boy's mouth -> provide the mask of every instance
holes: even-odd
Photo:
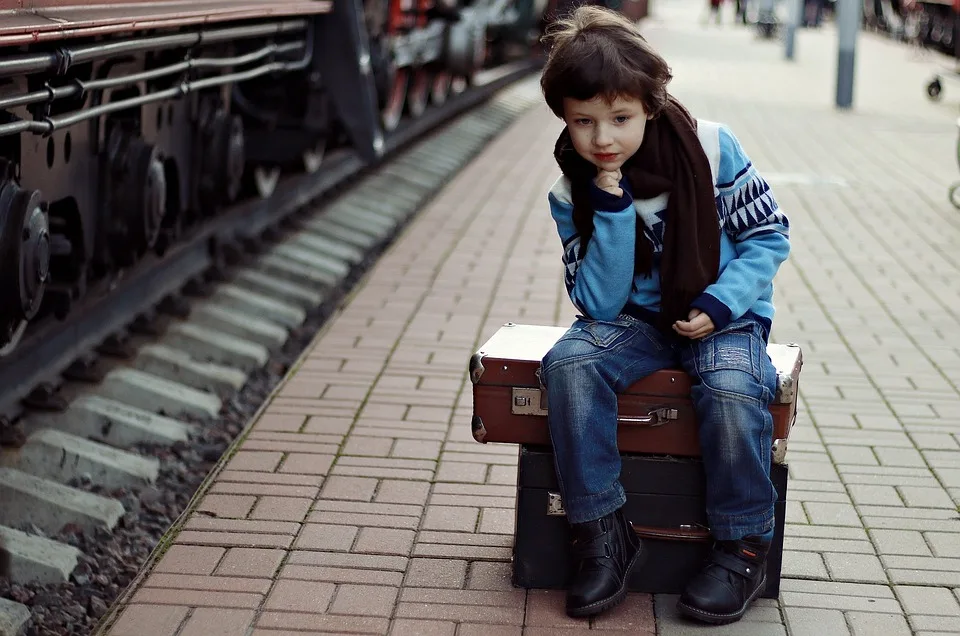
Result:
[[[618,153],[595,153],[594,156],[598,161],[604,162],[608,162],[614,160],[618,155]]]

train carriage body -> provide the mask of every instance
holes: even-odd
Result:
[[[79,2],[75,0],[6,0],[0,4],[0,46],[23,45],[81,37],[100,37],[116,33],[133,33],[140,31],[253,19],[257,20],[328,13],[332,10],[333,0],[278,0],[271,2],[260,0],[203,0],[199,1],[179,0],[164,2],[153,0],[122,0],[115,2]]]

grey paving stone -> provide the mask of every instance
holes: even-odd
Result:
[[[784,550],[781,572],[781,577],[798,578],[823,579],[829,579],[830,577],[825,565],[823,555],[817,552],[804,552],[788,550]]]
[[[800,501],[792,501],[787,499],[785,512],[785,522],[788,524],[807,524],[809,521]]]
[[[886,585],[821,581],[812,581],[793,579],[781,581],[781,590],[785,591],[823,595],[858,597],[894,600],[895,596],[892,589]]]
[[[942,508],[956,511],[956,505],[946,491],[939,487],[931,487],[931,488],[911,486],[901,486],[897,488],[902,495],[907,505],[912,507]]]
[[[882,558],[885,566],[889,568],[911,569],[933,571],[954,572],[960,577],[960,559],[952,558],[943,558],[891,555],[884,555]]]
[[[846,504],[850,503],[850,498],[848,494],[844,492],[824,492],[808,490],[792,490],[788,484],[788,501],[803,502],[816,502],[839,503]]]
[[[821,609],[794,607],[786,607],[784,611],[790,636],[842,636],[850,634],[843,612],[835,609]]]
[[[878,556],[863,554],[823,553],[823,557],[831,580],[872,583],[887,583],[887,577]]]
[[[884,614],[861,612],[846,612],[846,618],[853,636],[911,636],[912,632],[905,617],[899,614]]]
[[[923,534],[934,555],[940,557],[949,557],[960,558],[960,532],[951,533],[941,532],[928,532]]]
[[[869,537],[866,531],[860,527],[847,527],[804,525],[796,526],[791,524],[786,527],[785,534],[788,536],[810,538],[814,537],[818,538],[836,540],[838,539],[860,541],[868,541]]]
[[[914,614],[910,614],[907,618],[912,628],[918,633],[957,634],[957,618],[953,616],[921,615]]]
[[[930,487],[940,487],[939,483],[932,474],[928,473],[924,476],[911,476],[899,474],[893,472],[885,473],[869,473],[862,471],[845,471],[843,475],[843,481],[848,484],[858,483],[867,484],[899,486]]]
[[[835,444],[829,445],[829,452],[835,463],[840,464],[854,464],[879,465],[879,461],[872,447],[866,446]]]
[[[811,455],[825,455],[827,451],[823,443],[819,441],[805,441],[795,440],[791,437],[789,445],[791,460],[796,462],[796,453],[802,453]],[[812,461],[830,461],[830,457],[820,457]]]
[[[863,527],[854,505],[841,503],[809,502],[803,505],[812,524],[823,525]]]
[[[852,610],[867,612],[894,613],[901,613],[900,604],[894,599],[889,599],[870,597],[834,595],[784,591],[781,595],[782,604],[786,607],[801,607],[825,609]]]
[[[960,571],[940,570],[902,569],[888,568],[888,574],[891,581],[897,584],[920,585],[960,586]]]
[[[946,486],[952,488],[960,488],[960,468],[939,468],[934,468],[934,473],[941,482]]]
[[[921,450],[960,450],[960,445],[955,436],[945,432],[941,433],[931,432],[911,432],[908,427],[908,432],[916,447]]]
[[[923,450],[922,453],[929,465],[936,468],[956,468],[960,463],[960,451],[946,450]],[[953,425],[955,428],[956,424],[954,421]]]
[[[844,495],[846,494],[846,490],[843,484],[838,481],[822,481],[814,480],[796,479],[791,476],[788,488],[788,499],[791,493],[838,493]]]
[[[871,529],[870,536],[879,553],[884,554],[899,554],[921,556],[933,556],[931,549],[921,532],[908,530],[895,530]]]
[[[867,484],[852,484],[848,486],[848,491],[855,505],[867,505],[900,506],[904,505],[903,500],[897,490],[894,486],[886,486]]]
[[[833,481],[840,482],[840,477],[833,465],[826,462],[809,462],[807,463],[791,463],[789,466],[789,473],[790,479],[824,481]]]
[[[874,450],[882,465],[889,466],[914,467],[926,468],[925,462],[919,451],[912,447],[908,448],[900,448],[878,447]]]
[[[789,550],[813,552],[832,552],[868,554],[874,554],[875,550],[873,545],[868,541],[840,540],[834,540],[815,537],[795,537],[787,533],[784,537],[784,550]]]
[[[887,430],[896,431],[903,430],[903,426],[900,419],[893,416],[872,415],[868,417],[858,418],[857,420],[861,428],[868,430]]]
[[[863,516],[910,518],[935,521],[940,523],[939,531],[948,530],[954,530],[960,533],[960,520],[953,511],[941,509],[923,509],[898,507],[859,506],[858,509]]]
[[[913,615],[917,614],[928,615],[960,617],[960,604],[950,590],[940,587],[895,585],[894,589],[907,613]]]
[[[863,515],[864,526],[871,529],[875,528],[926,531],[938,531],[943,529],[945,525],[941,520],[925,518],[905,518],[893,516],[881,516]],[[924,509],[911,508],[907,510],[922,510]]]
[[[867,430],[841,429],[832,429],[818,428],[828,448],[833,444],[860,444],[865,446],[882,447],[898,447],[913,448],[913,443],[905,432],[899,431]]]
[[[908,478],[913,478],[926,479],[930,477],[930,470],[926,467],[879,466],[865,466],[849,465],[840,467],[841,475],[856,474],[894,476]]]

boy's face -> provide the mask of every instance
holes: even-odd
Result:
[[[648,117],[641,100],[631,97],[618,97],[610,103],[601,95],[585,102],[570,98],[564,98],[564,120],[568,127],[574,147],[578,154],[602,171],[615,172],[639,149],[644,137],[645,127]]]

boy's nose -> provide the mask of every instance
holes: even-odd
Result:
[[[612,136],[602,127],[598,127],[595,132],[594,137],[594,142],[595,146],[600,147],[604,147],[610,145],[613,141]]]

